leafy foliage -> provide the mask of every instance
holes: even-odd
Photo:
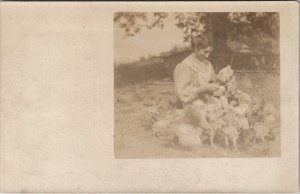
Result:
[[[279,35],[279,14],[270,12],[245,12],[223,13],[212,13],[200,12],[182,13],[174,12],[176,13],[155,12],[151,13],[139,12],[119,12],[114,14],[114,23],[124,30],[126,36],[130,37],[140,33],[143,28],[147,29],[160,28],[164,28],[165,19],[168,17],[172,17],[176,20],[175,25],[184,32],[183,42],[189,42],[191,38],[199,33],[205,33],[210,37],[213,42],[213,45],[216,50],[223,51],[227,49],[229,44],[233,42],[238,42],[250,46],[251,48],[261,52],[267,52],[274,51],[279,49],[278,41]]]
[[[120,28],[124,29],[126,35],[129,36],[133,36],[136,34],[140,33],[142,28],[151,29],[155,27],[160,27],[161,29],[165,26],[163,20],[169,15],[166,13],[161,13],[157,12],[151,13],[147,13],[127,12],[119,12],[114,14],[114,23],[118,24]]]

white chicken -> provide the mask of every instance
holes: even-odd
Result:
[[[239,136],[239,131],[238,126],[235,120],[234,113],[230,111],[227,111],[222,117],[220,120],[221,120],[223,124],[222,129],[223,135],[224,133],[224,137],[226,148],[227,151],[229,148],[229,141],[232,141],[234,150],[237,151],[237,140]]]
[[[239,104],[251,104],[251,102],[252,100],[250,95],[246,93],[239,90],[238,90],[234,93],[233,97],[234,95],[234,98],[238,100]]]
[[[270,129],[266,126],[262,124],[256,124],[256,126],[255,124],[253,128],[254,130],[256,135],[255,136],[255,142],[254,140],[255,144],[258,138],[259,139],[263,141],[264,142],[268,141],[265,138],[269,136],[269,133]]]
[[[222,107],[218,107],[220,106],[216,104],[210,104],[207,106],[206,113],[207,119],[211,127],[212,128],[208,130],[208,132],[210,143],[212,147],[215,147],[213,141],[215,136],[216,130],[219,130],[222,126],[223,124],[219,123],[220,119],[224,113],[226,111],[220,108]]]
[[[236,119],[235,119],[238,125],[238,129],[241,130],[246,130],[250,128],[250,126],[247,118],[245,117],[238,117],[240,116],[236,117]]]
[[[276,119],[273,115],[269,114],[271,115],[266,115],[264,118],[264,125],[268,127],[270,129],[272,129],[276,127],[277,123]]]
[[[238,115],[242,116],[246,116],[247,114],[250,110],[250,105],[246,104],[241,104],[238,106],[233,108],[234,112]]]
[[[152,125],[152,130],[156,136],[159,136],[160,132],[167,129],[171,124],[172,120],[170,119],[161,119],[163,120],[159,120]]]
[[[233,147],[234,151],[238,151],[237,146],[237,141],[239,134],[237,127],[233,125],[228,125],[230,126],[225,126],[223,129],[225,141],[226,149],[227,151],[229,148],[229,140],[231,140],[233,144]]]
[[[181,124],[175,129],[175,133],[178,138],[179,144],[183,147],[192,149],[193,148],[201,147],[202,146],[202,142],[200,136],[202,133],[202,129],[198,127],[194,127],[193,125],[187,124]]]

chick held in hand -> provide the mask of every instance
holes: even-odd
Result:
[[[231,80],[233,76],[234,71],[232,70],[230,65],[227,65],[225,68],[221,69],[217,75],[217,80],[218,80],[223,83],[225,83]]]

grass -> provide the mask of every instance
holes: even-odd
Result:
[[[263,143],[259,143],[252,147],[239,153],[233,152],[226,152],[223,148],[217,149],[213,149],[209,147],[205,147],[194,150],[185,150],[172,145],[167,144],[159,140],[159,138],[155,137],[149,129],[149,125],[153,122],[153,114],[158,111],[165,110],[170,108],[170,102],[175,98],[174,89],[174,83],[169,78],[167,81],[163,75],[159,75],[149,80],[149,77],[140,77],[133,83],[115,85],[115,134],[122,134],[115,137],[115,158],[163,158],[202,157],[271,157],[280,156],[280,130],[275,133],[276,138],[268,144]],[[263,99],[276,105],[280,105],[280,78],[279,74],[271,73],[235,73],[238,85],[238,88],[246,92],[256,98]],[[144,101],[153,101],[152,105],[145,105]]]

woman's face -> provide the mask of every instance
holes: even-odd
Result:
[[[208,46],[210,47],[207,47],[203,49],[199,49],[195,48],[194,53],[196,58],[201,61],[208,58],[209,56],[212,51],[212,47]]]

